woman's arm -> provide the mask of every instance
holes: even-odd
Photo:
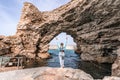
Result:
[[[59,45],[58,38],[56,38],[57,44],[58,49],[59,49]]]
[[[68,38],[66,36],[66,40],[64,48],[65,47],[66,50],[67,42]]]

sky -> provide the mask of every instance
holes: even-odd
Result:
[[[72,35],[68,35],[64,32],[61,33],[53,39],[50,43],[50,45],[56,45],[57,43],[57,45],[61,43],[63,43],[69,45],[76,45],[76,43],[74,43],[74,39],[70,36]],[[58,38],[58,40],[55,39]],[[65,42],[67,41],[67,43]],[[66,39],[67,37],[67,40]]]
[[[17,25],[19,21],[23,5],[24,2],[30,2],[36,6],[40,11],[50,11],[56,8],[57,8],[62,5],[65,4],[71,0],[0,0],[0,35],[11,36],[9,35],[14,35],[16,33]],[[69,35],[69,44],[74,44],[74,43],[71,37]],[[66,34],[64,33],[60,33],[62,34],[58,35],[58,38],[63,38],[60,36],[64,36],[65,38]],[[63,41],[63,40],[64,39],[60,40]],[[55,41],[54,39],[53,43]]]

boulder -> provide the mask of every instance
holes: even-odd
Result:
[[[38,57],[42,58],[40,59],[45,59],[50,58],[50,54],[48,53],[38,53]]]
[[[36,79],[34,80],[93,80],[93,79],[90,75],[86,73],[81,70],[68,68],[49,68],[47,69],[43,72],[39,73],[35,73],[38,75],[33,77]]]

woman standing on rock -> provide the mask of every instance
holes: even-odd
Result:
[[[67,42],[67,38],[66,37],[66,41],[65,45],[62,43],[59,44],[61,45],[57,44],[59,52],[59,56],[60,66],[62,68],[64,68],[64,63],[65,51]],[[58,38],[55,39],[58,40]]]

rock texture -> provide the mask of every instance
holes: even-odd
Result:
[[[112,76],[116,76],[120,77],[120,46],[117,51],[118,56],[116,60],[112,66]]]
[[[46,58],[50,56],[47,52],[49,44],[50,41],[61,32],[65,32],[73,37],[75,42],[77,43],[77,47],[81,54],[81,58],[84,60],[89,60],[96,61],[101,63],[105,63],[105,62],[109,63],[113,63],[113,62],[117,63],[120,59],[117,53],[117,51],[120,45],[120,0],[70,0],[72,1],[67,4],[62,6],[52,11],[46,12],[40,12],[33,4],[26,2],[22,10],[22,14],[18,25],[17,32],[14,36],[4,37],[6,38],[0,38],[0,43],[6,46],[0,49],[1,54],[6,54],[6,52],[4,52],[5,49],[14,54],[11,55],[18,55],[16,54],[24,55],[31,58],[37,57]],[[118,68],[114,67],[113,66],[114,71],[116,72]],[[10,48],[6,47],[9,46]]]
[[[93,80],[93,78],[88,74],[82,71],[83,70],[68,68],[62,68],[64,69],[60,68],[52,68],[46,67],[43,67],[39,68],[28,69],[20,70],[12,71],[1,73],[0,74],[0,79],[3,80],[9,80],[7,79],[12,80]]]
[[[106,76],[108,77],[104,77],[104,79],[102,80],[120,80],[120,77],[111,76],[113,77]]]
[[[37,72],[37,77],[35,77],[35,80],[93,80],[93,79],[90,75],[85,73],[85,72],[82,71],[77,69],[65,68],[58,68],[52,69],[54,68],[50,68],[46,69],[43,73],[39,74]]]
[[[3,55],[11,53],[8,51],[10,51],[10,47],[3,42],[0,42],[0,55]]]

